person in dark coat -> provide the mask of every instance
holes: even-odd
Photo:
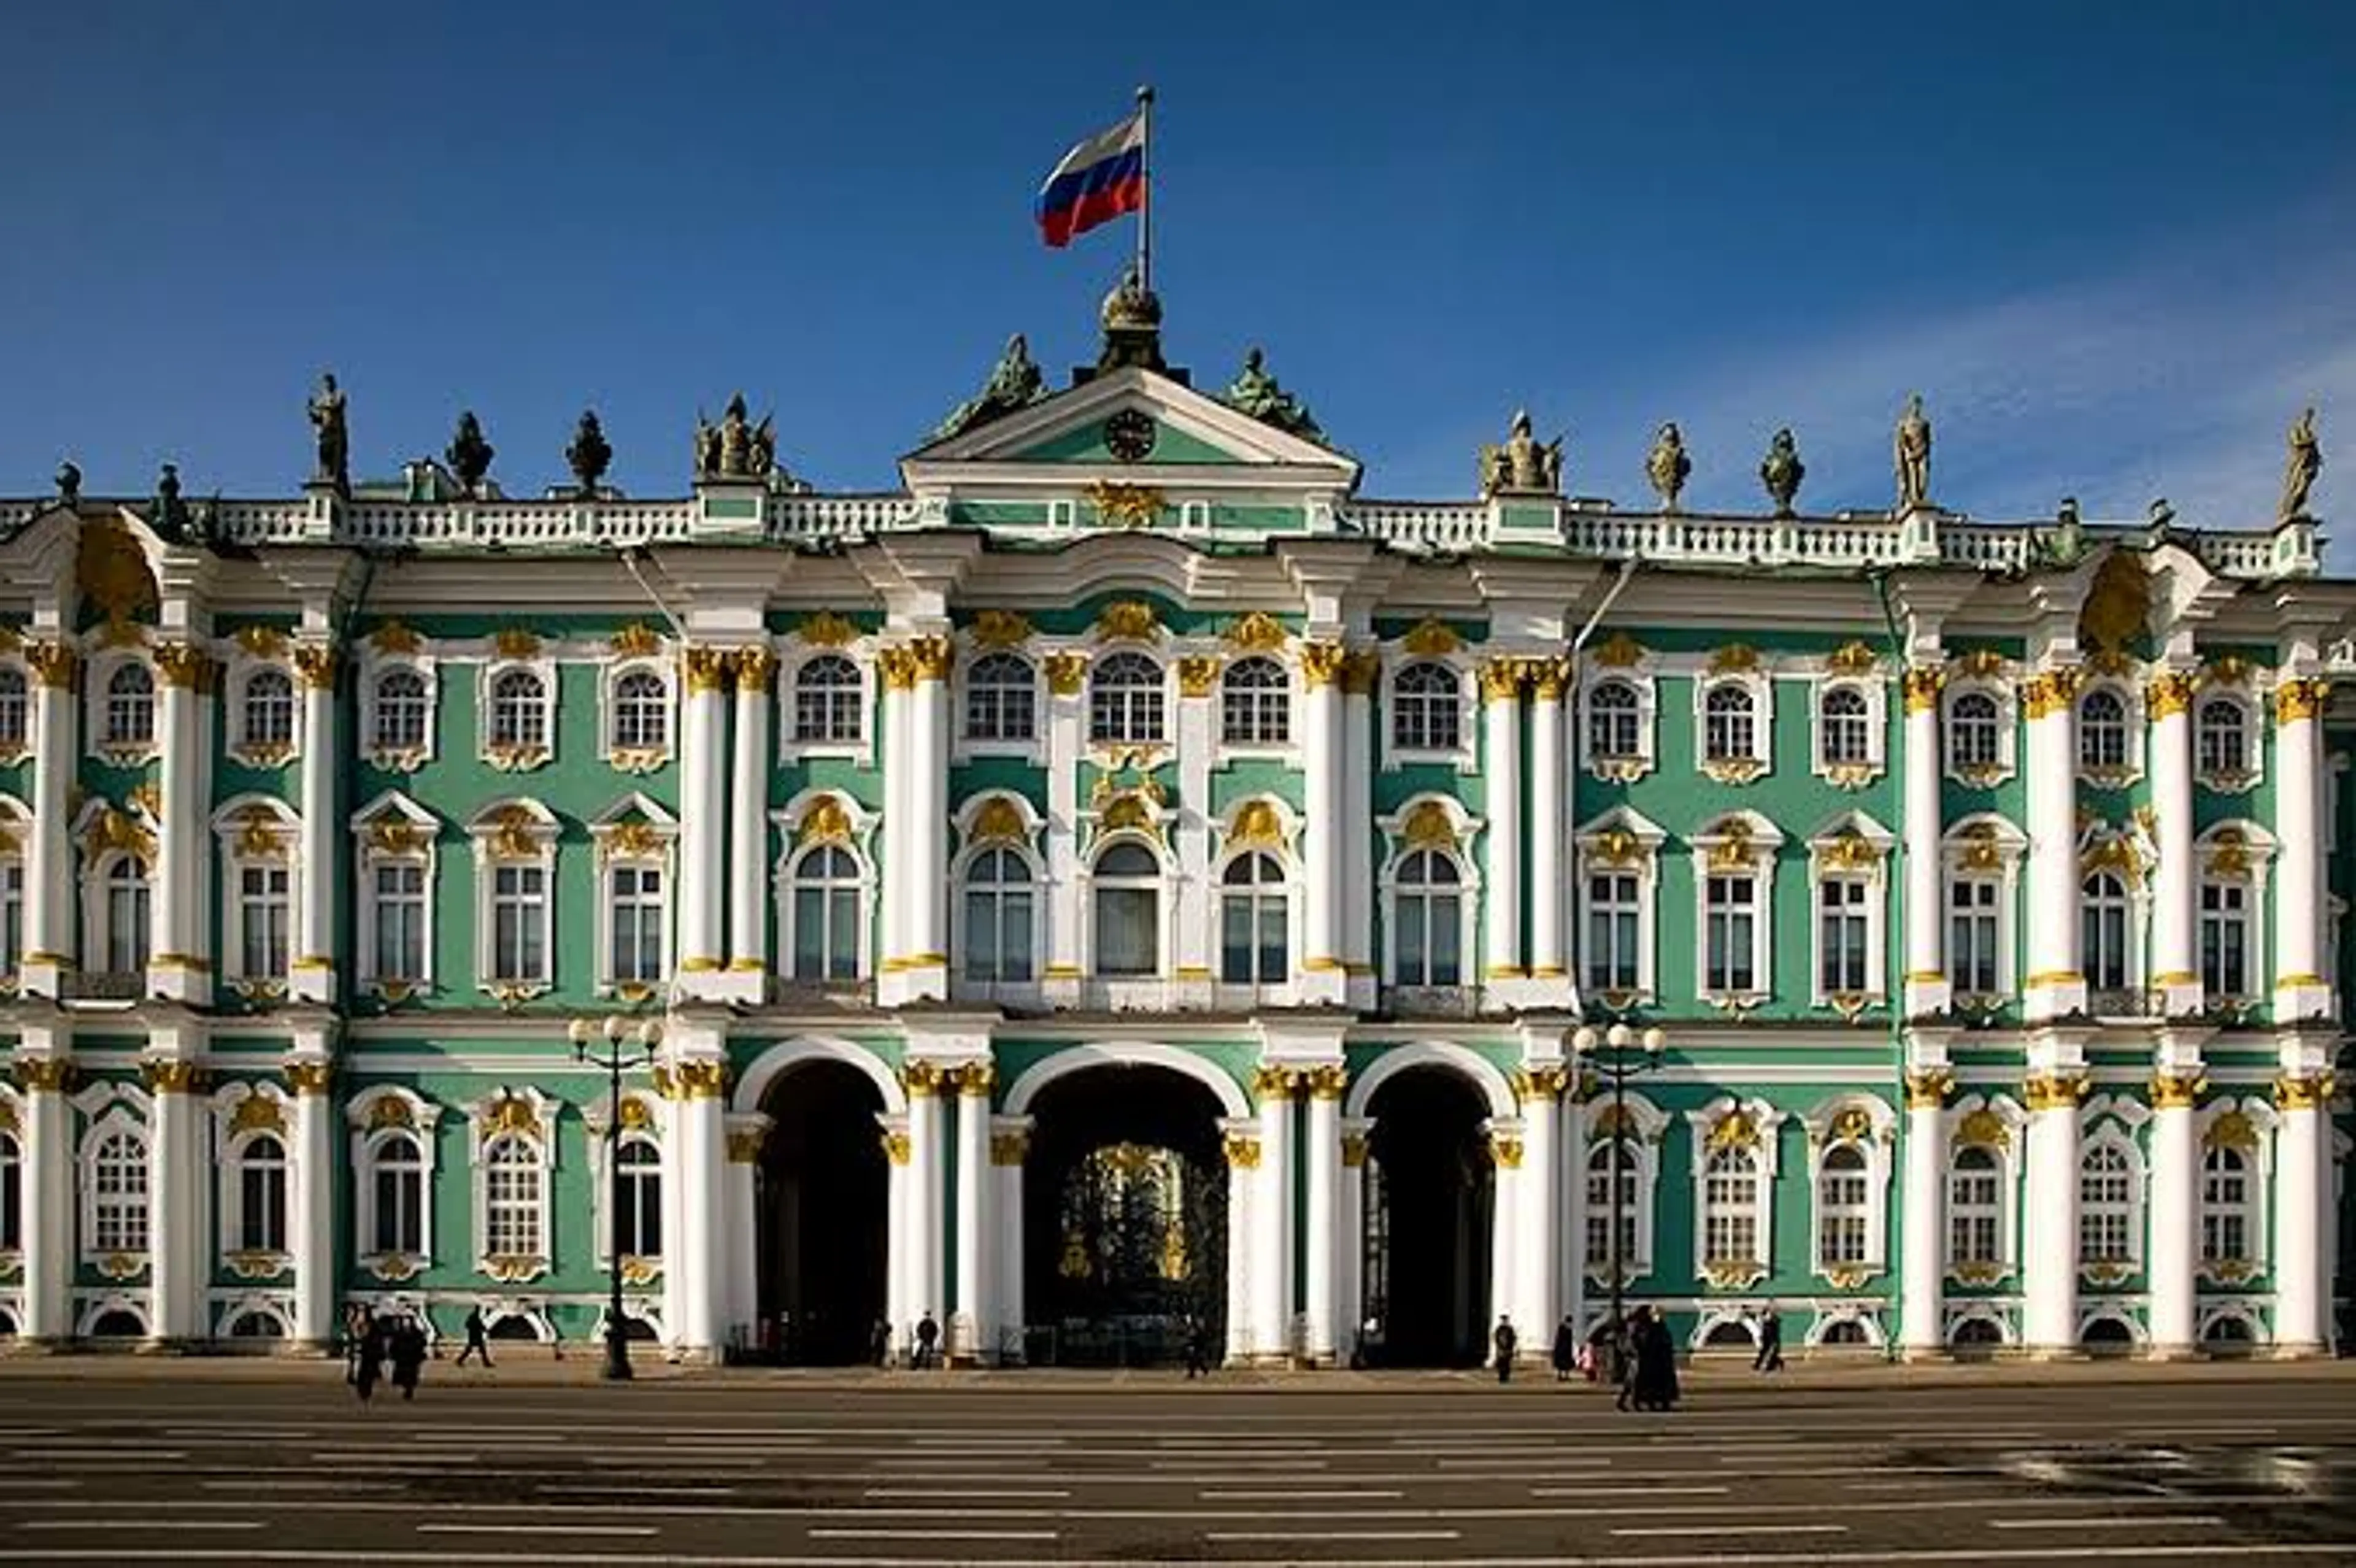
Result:
[[[389,1353],[391,1365],[391,1381],[401,1389],[404,1400],[413,1399],[423,1365],[427,1356],[426,1336],[415,1318],[406,1317],[399,1320],[391,1331]]]
[[[466,1345],[455,1364],[464,1367],[470,1357],[478,1357],[486,1370],[493,1365],[487,1345],[487,1324],[478,1303],[471,1308],[465,1321]]]
[[[1637,1346],[1644,1324],[1649,1316],[1649,1307],[1640,1305],[1628,1312],[1612,1329],[1610,1354],[1617,1387],[1615,1408],[1621,1411],[1642,1407]]]
[[[369,1403],[382,1373],[386,1345],[384,1326],[370,1314],[365,1320],[358,1343],[356,1365],[353,1379],[356,1393],[364,1405]]]
[[[1762,1372],[1781,1371],[1784,1366],[1782,1346],[1783,1338],[1780,1316],[1772,1304],[1762,1310],[1758,1320],[1758,1349],[1753,1366],[1754,1371]]]
[[[1638,1408],[1663,1411],[1673,1409],[1679,1396],[1674,1344],[1664,1318],[1646,1308],[1641,1309],[1644,1315],[1636,1338],[1636,1403]]]
[[[1492,1336],[1498,1381],[1501,1384],[1509,1382],[1519,1338],[1508,1317],[1501,1315]]]
[[[1207,1376],[1209,1371],[1208,1337],[1205,1326],[1200,1318],[1190,1316],[1184,1325],[1186,1378],[1191,1381],[1197,1377]]]
[[[919,1368],[937,1366],[937,1349],[940,1328],[928,1308],[920,1318],[916,1329],[916,1365]]]
[[[889,1360],[891,1346],[891,1327],[885,1318],[879,1317],[874,1321],[870,1331],[869,1347],[872,1362],[879,1370],[885,1368]]]
[[[1551,1360],[1558,1381],[1569,1380],[1576,1369],[1579,1345],[1579,1337],[1572,1317],[1565,1313],[1558,1325],[1552,1343]]]

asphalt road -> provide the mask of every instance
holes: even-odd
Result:
[[[0,1563],[249,1563],[866,1565],[952,1562],[1586,1563],[1626,1564],[2356,1563],[2356,1385],[2253,1368],[2247,1381],[2081,1382],[2060,1387],[1707,1387],[1673,1414],[1620,1414],[1593,1389],[1431,1380],[1341,1392],[1199,1387],[1146,1380],[1092,1389],[1023,1376],[944,1387],[905,1376],[850,1389],[760,1381],[522,1387],[436,1365],[417,1403],[361,1407],[330,1381],[10,1374],[0,1381]]]

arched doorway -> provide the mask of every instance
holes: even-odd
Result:
[[[1183,1360],[1189,1332],[1200,1332],[1215,1360],[1225,1343],[1228,1176],[1217,1122],[1223,1107],[1205,1085],[1165,1067],[1108,1065],[1058,1079],[1042,1088],[1032,1104],[1034,1127],[1024,1174],[1024,1287],[1032,1361],[1084,1365],[1152,1365]]]
[[[843,1061],[815,1060],[794,1064],[769,1083],[760,1108],[773,1119],[758,1168],[758,1342],[770,1357],[793,1364],[840,1365],[859,1362],[868,1354],[870,1328],[885,1313],[889,1228],[889,1172],[876,1115],[885,1107],[870,1076]]]
[[[1488,1109],[1477,1087],[1452,1069],[1430,1064],[1409,1068],[1381,1083],[1367,1105],[1375,1120],[1361,1176],[1364,1182],[1365,1317],[1376,1326],[1370,1358],[1392,1366],[1473,1366],[1483,1360],[1491,1316],[1490,1284],[1494,1168],[1483,1126]]]

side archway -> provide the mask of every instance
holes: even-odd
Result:
[[[1055,1052],[1025,1070],[1008,1089],[1002,1114],[1010,1117],[1030,1115],[1036,1097],[1049,1085],[1077,1073],[1106,1067],[1158,1067],[1200,1083],[1216,1097],[1226,1116],[1241,1119],[1252,1115],[1252,1108],[1239,1083],[1214,1062],[1180,1048],[1156,1043],[1104,1043],[1084,1045]]]
[[[888,1115],[903,1114],[908,1109],[905,1093],[896,1074],[878,1056],[851,1043],[830,1037],[806,1036],[785,1040],[768,1047],[739,1075],[730,1108],[740,1115],[759,1112],[776,1082],[792,1068],[816,1061],[839,1062],[861,1072],[875,1085]]]
[[[1470,1081],[1484,1101],[1493,1118],[1510,1118],[1519,1115],[1518,1103],[1504,1072],[1485,1058],[1468,1048],[1451,1043],[1420,1041],[1387,1049],[1352,1083],[1343,1114],[1352,1118],[1365,1118],[1375,1093],[1390,1077],[1417,1068],[1436,1066],[1448,1069]]]

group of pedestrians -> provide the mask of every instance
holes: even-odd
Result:
[[[1675,1345],[1664,1317],[1648,1304],[1638,1304],[1618,1321],[1608,1318],[1597,1327],[1583,1348],[1574,1318],[1566,1314],[1555,1331],[1549,1359],[1558,1381],[1568,1381],[1581,1373],[1611,1382],[1617,1388],[1616,1408],[1665,1411],[1674,1408],[1680,1395]],[[1493,1361],[1500,1383],[1510,1382],[1520,1339],[1508,1316],[1501,1316],[1492,1334]]]
[[[412,1400],[431,1349],[425,1323],[419,1316],[407,1310],[380,1314],[365,1304],[356,1303],[347,1308],[344,1326],[348,1379],[363,1405],[370,1402],[379,1383],[388,1379],[405,1400]],[[491,1366],[486,1317],[478,1306],[470,1309],[465,1323],[466,1345],[455,1363],[461,1367],[477,1359],[486,1370]]]

